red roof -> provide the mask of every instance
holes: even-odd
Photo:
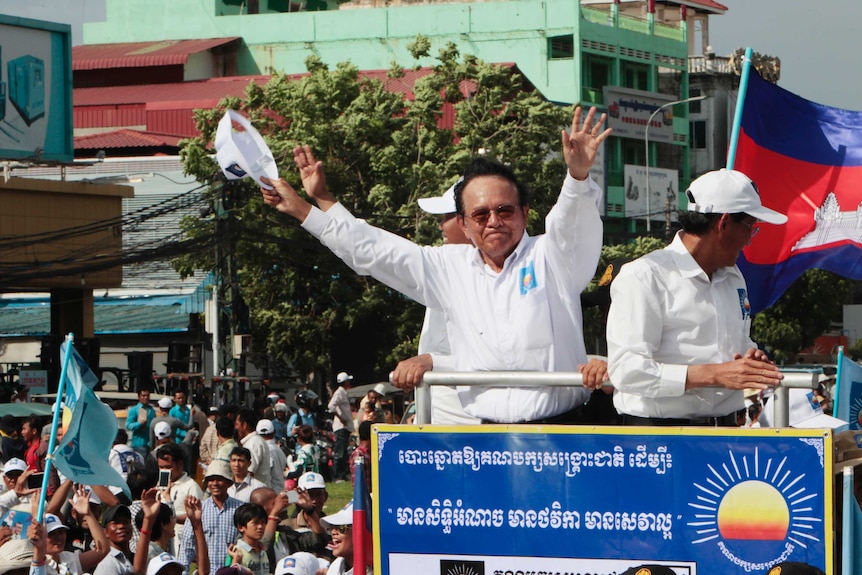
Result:
[[[201,52],[233,42],[241,41],[240,37],[193,40],[171,40],[152,42],[100,44],[83,45],[73,47],[72,62],[74,71],[119,68],[182,65],[186,63],[190,55]]]
[[[77,137],[74,140],[74,149],[79,150],[91,149],[96,150],[123,148],[178,147],[181,138],[170,135],[126,129],[122,129],[114,131]]]
[[[195,107],[209,107],[197,105],[201,102],[213,102],[210,107],[226,96],[244,97],[246,88],[251,81],[263,86],[269,80],[270,76],[238,76],[177,83],[87,88],[76,88],[73,92],[73,106],[97,106],[127,104],[147,104],[161,102],[186,102],[196,104]]]
[[[725,13],[728,9],[727,7],[713,0],[678,0],[679,4],[684,5],[691,6],[698,9],[704,9],[720,14]]]

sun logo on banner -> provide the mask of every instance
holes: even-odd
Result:
[[[815,526],[823,522],[817,515],[816,499],[820,496],[801,483],[805,474],[788,469],[786,456],[778,460],[770,458],[761,466],[759,450],[755,449],[753,461],[730,452],[728,461],[719,465],[707,464],[709,472],[702,482],[692,483],[697,492],[696,500],[687,503],[694,511],[693,519],[686,524],[694,530],[693,545],[716,541],[726,556],[736,555],[741,549],[732,552],[731,547],[746,548],[734,542],[777,542],[787,553],[787,543],[804,548],[819,541]]]

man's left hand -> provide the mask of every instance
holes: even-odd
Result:
[[[562,130],[562,146],[565,159],[570,175],[577,180],[584,180],[589,177],[589,172],[595,160],[599,147],[613,131],[609,128],[602,131],[601,127],[606,119],[606,114],[602,114],[598,121],[594,121],[596,113],[596,107],[591,107],[583,123],[581,123],[582,113],[582,107],[576,106],[570,131]]]

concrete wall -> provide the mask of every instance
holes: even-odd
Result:
[[[580,100],[580,48],[583,38],[612,47],[611,58],[627,51],[625,58],[654,64],[660,56],[681,59],[683,66],[687,55],[687,44],[684,38],[668,38],[666,26],[662,36],[637,32],[582,19],[579,4],[576,0],[516,0],[492,2],[433,3],[375,8],[346,9],[350,4],[343,5],[339,10],[250,15],[216,16],[221,1],[215,0],[190,3],[162,3],[151,0],[107,0],[107,21],[84,25],[84,39],[87,44],[120,42],[241,36],[246,44],[239,57],[239,74],[267,73],[272,70],[294,73],[305,71],[304,60],[311,55],[316,55],[329,65],[348,60],[361,69],[387,69],[394,60],[404,67],[416,65],[406,48],[419,33],[432,39],[432,55],[451,41],[464,53],[470,53],[490,62],[513,62],[549,100],[570,104]],[[575,54],[571,59],[548,60],[548,37],[573,35]],[[426,59],[421,65],[433,64],[433,59]]]

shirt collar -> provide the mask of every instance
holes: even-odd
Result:
[[[529,243],[527,240],[530,237],[526,229],[525,229],[520,240],[511,254],[505,259],[503,268],[505,271],[508,262],[516,260],[526,248]],[[481,252],[478,248],[474,248],[474,259],[473,264],[478,267],[484,268],[486,264],[482,256]]]
[[[681,275],[685,278],[692,278],[701,275],[709,282],[709,279],[705,272],[689,252],[682,240],[683,231],[678,231],[672,242],[667,248],[673,255],[673,260],[679,270]]]

